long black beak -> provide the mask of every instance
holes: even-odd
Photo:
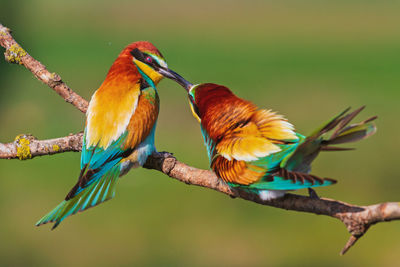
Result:
[[[177,82],[189,92],[189,91],[193,85],[194,84],[192,84],[177,73],[168,68],[160,67],[157,71],[162,75]]]

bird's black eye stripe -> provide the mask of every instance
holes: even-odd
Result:
[[[136,58],[138,60],[144,62],[145,60],[145,55],[137,48],[134,49],[130,52],[132,56]]]
[[[130,52],[132,56],[136,58],[138,60],[154,67],[161,67],[156,60],[155,60],[149,55],[140,51],[137,47]],[[153,59],[152,62],[149,62],[145,59],[149,57]]]

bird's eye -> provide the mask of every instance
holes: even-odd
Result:
[[[153,62],[153,58],[149,56],[145,58],[145,61],[148,63],[152,63]]]

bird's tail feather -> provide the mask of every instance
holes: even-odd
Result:
[[[367,138],[372,135],[376,132],[376,127],[373,122],[378,116],[374,116],[369,118],[359,123],[349,124],[365,107],[364,105],[358,109],[352,112],[347,114],[349,108],[332,119],[325,124],[307,138],[315,139],[326,134],[327,133],[333,131],[333,133],[327,138],[324,136],[321,142],[321,150],[325,151],[340,150],[351,150],[348,148],[342,148],[331,145],[343,144],[346,143],[355,142]]]
[[[332,144],[333,145],[342,144],[346,143],[355,142],[360,140],[365,139],[372,135],[376,132],[376,126],[370,122],[377,118],[375,116],[363,121],[359,123],[349,125],[345,127],[339,128],[332,135],[329,139],[323,141],[321,145],[321,150],[330,150]]]
[[[62,201],[57,207],[47,214],[36,223],[36,227],[50,222],[54,222],[52,230],[56,228],[65,218],[78,212],[83,211],[89,208],[97,205],[101,203],[114,197],[115,193],[115,185],[120,173],[120,165],[118,164],[111,169],[102,176],[97,182],[93,183],[71,199]]]
[[[352,150],[352,148],[346,148],[335,146],[341,144],[358,141],[366,138],[372,135],[376,132],[376,127],[373,122],[377,117],[375,116],[367,119],[359,123],[349,124],[364,108],[364,106],[348,114],[350,107],[319,127],[302,142],[293,153],[288,156],[286,160],[282,161],[281,167],[293,171],[300,171],[306,173],[310,171],[312,162],[318,155],[320,151],[337,151]]]
[[[321,178],[314,175],[309,174],[300,172],[290,171],[284,169],[280,169],[275,173],[271,174],[266,181],[264,181],[248,186],[251,189],[253,185],[258,190],[297,190],[299,189],[316,187],[327,186],[335,184],[337,181],[333,179],[327,178]]]
[[[307,180],[303,182],[299,181],[294,182],[283,177],[274,176],[275,181],[265,186],[266,191],[267,190],[297,190],[307,188],[312,188],[326,186],[332,185],[336,183],[336,181],[332,179],[325,178],[320,181],[316,182],[311,180]],[[260,189],[264,189],[261,187],[257,188]]]

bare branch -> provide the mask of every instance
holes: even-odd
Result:
[[[190,185],[196,185],[215,190],[235,198],[237,197],[260,204],[283,209],[328,216],[341,220],[351,235],[349,240],[341,252],[343,254],[354,245],[357,240],[363,236],[372,225],[381,222],[396,220],[400,220],[400,202],[390,202],[367,206],[358,206],[331,199],[310,197],[291,194],[287,194],[282,198],[269,201],[264,201],[255,193],[233,189],[219,179],[213,172],[192,167],[180,162],[169,153],[155,153],[148,157],[145,168],[158,170],[172,178]],[[6,60],[23,65],[27,68],[40,80],[57,92],[60,96],[83,112],[87,110],[88,103],[62,82],[60,76],[48,72],[45,66],[28,55],[15,41],[10,34],[10,30],[0,24],[0,44],[6,48]],[[0,158],[7,159],[29,159],[37,156],[48,155],[70,151],[81,151],[83,133],[73,134],[65,137],[41,141],[29,135],[18,135],[13,143],[0,144]]]
[[[55,73],[50,73],[43,64],[36,60],[27,53],[14,39],[11,34],[11,30],[7,28],[0,24],[0,45],[6,49],[5,56],[6,61],[17,64],[23,65],[34,74],[36,78],[46,84],[60,95],[66,102],[70,103],[80,110],[81,112],[86,113],[88,102],[70,88],[64,83],[59,75]]]
[[[15,159],[17,158],[21,160],[30,159],[37,156],[49,155],[71,151],[80,152],[82,147],[82,139],[83,133],[74,134],[76,135],[71,134],[65,137],[46,140],[37,140],[34,136],[30,135],[25,135],[21,134],[16,137],[14,142],[6,144],[0,143],[0,159]]]

